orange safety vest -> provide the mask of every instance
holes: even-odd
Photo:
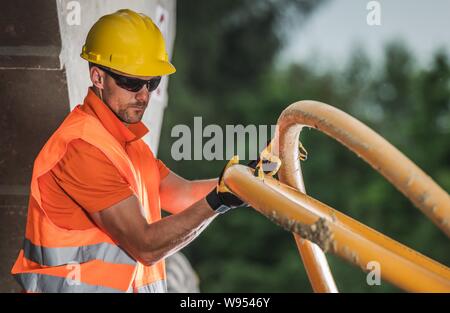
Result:
[[[67,117],[41,150],[34,164],[24,244],[12,269],[13,275],[26,292],[167,292],[166,281],[165,264],[162,260],[151,266],[145,266],[131,257],[98,227],[85,230],[69,230],[58,227],[50,220],[42,206],[38,178],[52,169],[63,157],[70,142],[76,139],[81,139],[101,150],[124,177],[140,201],[142,213],[149,224],[161,219],[160,204],[150,206],[146,182],[150,179],[144,175],[137,162],[133,162],[122,146],[103,126],[98,119],[82,111],[78,105]],[[142,139],[128,143],[135,146],[133,150],[154,158],[152,152]]]

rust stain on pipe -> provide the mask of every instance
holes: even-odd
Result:
[[[332,233],[326,222],[325,218],[320,218],[314,223],[310,225],[304,224],[298,221],[291,219],[285,217],[279,216],[274,209],[267,217],[272,221],[280,226],[286,230],[298,234],[302,238],[310,241],[316,244],[325,252],[329,250],[332,245]]]

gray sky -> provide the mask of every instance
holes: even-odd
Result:
[[[365,8],[369,0],[329,0],[329,2],[321,6],[305,23],[300,29],[294,29],[290,32],[289,41],[280,58],[281,62],[313,60],[318,66],[341,65],[345,63],[355,44],[362,46],[374,60],[380,60],[381,53],[386,42],[390,40],[403,40],[414,52],[419,62],[424,65],[428,64],[431,55],[439,47],[446,47],[448,54],[450,50],[450,0],[379,0],[381,7],[381,26],[367,26],[366,18],[369,11]]]

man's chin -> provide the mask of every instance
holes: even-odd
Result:
[[[129,119],[128,124],[136,124],[140,122],[141,122],[142,118],[142,116],[141,116],[138,118]]]
[[[132,108],[134,109],[130,109],[131,111],[128,115],[128,123],[130,124],[134,124],[138,123],[142,120],[145,110],[146,109],[138,109]]]

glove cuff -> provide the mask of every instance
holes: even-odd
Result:
[[[223,204],[216,190],[216,188],[214,188],[205,198],[209,206],[216,212],[220,214],[222,214],[226,212],[231,209],[229,206]]]

